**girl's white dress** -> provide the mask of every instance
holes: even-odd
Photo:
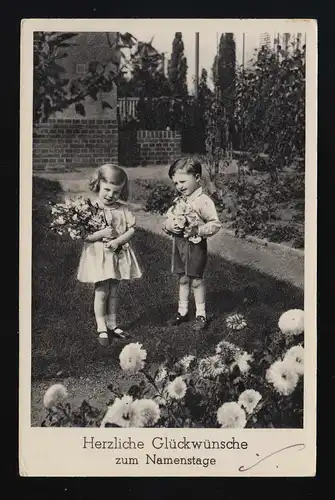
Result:
[[[89,283],[94,283],[110,279],[121,280],[126,280],[140,278],[143,273],[133,250],[128,242],[116,251],[106,248],[104,242],[100,241],[94,242],[84,242],[82,253],[80,259],[77,275],[78,281]],[[129,229],[135,226],[136,220],[134,216],[124,202],[119,201],[112,207],[101,207],[106,219],[106,223],[114,228],[118,236],[123,234]]]

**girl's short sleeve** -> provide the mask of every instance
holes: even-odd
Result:
[[[136,223],[136,219],[135,217],[128,208],[125,208],[125,214],[126,224],[127,230],[133,227],[135,227]]]

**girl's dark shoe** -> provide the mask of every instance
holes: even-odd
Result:
[[[196,331],[200,331],[204,330],[208,327],[208,323],[207,319],[203,316],[197,316],[195,321],[194,328]]]
[[[175,317],[168,321],[169,326],[178,326],[183,323],[189,321],[189,317],[188,312],[186,315],[182,315],[178,312]]]

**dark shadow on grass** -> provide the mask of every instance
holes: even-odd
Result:
[[[229,340],[251,351],[276,329],[280,313],[291,308],[303,308],[303,292],[289,284],[277,280],[250,268],[229,262],[215,255],[210,255],[206,272],[208,313],[211,320],[209,328],[205,333],[195,333],[189,323],[180,328],[170,328],[166,326],[168,319],[176,313],[178,295],[176,278],[170,274],[170,240],[138,228],[133,241],[133,245],[145,272],[143,279],[121,283],[119,298],[119,320],[129,331],[132,341],[142,343],[148,353],[148,361],[161,362],[167,352],[182,356],[186,354],[200,354],[210,351],[219,340],[228,336],[224,321],[227,314],[237,311],[244,313],[254,332],[247,329],[230,336]],[[93,285],[78,283],[76,274],[81,248],[80,243],[60,238],[49,232],[40,222],[48,220],[47,208],[38,195],[39,202],[34,204],[39,216],[33,220],[34,229],[33,233],[32,376],[37,380],[53,377],[60,372],[64,375],[86,375],[101,364],[111,369],[118,369],[118,355],[125,343],[114,340],[106,350],[99,346],[96,339],[94,318],[92,309]]]

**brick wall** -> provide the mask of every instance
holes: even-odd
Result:
[[[154,131],[144,130],[132,131],[123,130],[119,132],[119,163],[126,166],[147,165],[153,165],[168,164],[172,162],[181,155],[181,136],[180,132],[174,131]]]
[[[105,163],[118,161],[118,130],[116,121],[108,119],[51,119],[46,123],[34,125],[33,140],[33,164],[34,170],[47,170],[55,168],[60,168],[68,170],[76,166],[91,167],[98,166]]]

